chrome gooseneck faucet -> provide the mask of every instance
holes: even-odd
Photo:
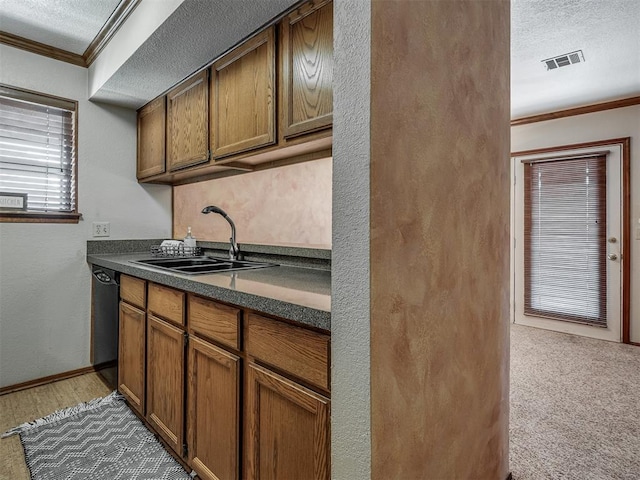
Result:
[[[235,225],[231,218],[220,208],[216,206],[208,206],[203,209],[201,213],[206,214],[212,213],[217,213],[224,217],[231,226],[231,234],[230,243],[229,258],[232,260],[238,260],[240,255],[239,247],[236,241],[236,230]]]

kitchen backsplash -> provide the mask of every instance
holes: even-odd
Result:
[[[191,225],[193,234],[200,241],[211,241],[228,242],[230,235],[230,226],[219,214],[202,215],[201,210],[208,205],[218,205],[230,216],[236,225],[238,243],[246,243],[331,248],[332,199],[332,158],[318,160],[246,174],[173,187],[173,226],[174,238],[181,239],[186,235],[187,227]]]

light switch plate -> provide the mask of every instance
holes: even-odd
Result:
[[[110,222],[93,222],[93,237],[109,237],[110,235]]]

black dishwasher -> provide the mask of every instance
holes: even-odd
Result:
[[[110,387],[117,388],[118,332],[119,328],[119,278],[117,273],[112,270],[93,265],[92,298],[91,363]]]

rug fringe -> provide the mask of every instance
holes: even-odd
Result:
[[[106,396],[93,399],[87,402],[83,402],[77,405],[56,411],[49,415],[35,420],[31,422],[26,422],[3,433],[0,438],[6,438],[36,428],[64,419],[95,408],[122,400],[124,397],[116,391],[114,391]]]

